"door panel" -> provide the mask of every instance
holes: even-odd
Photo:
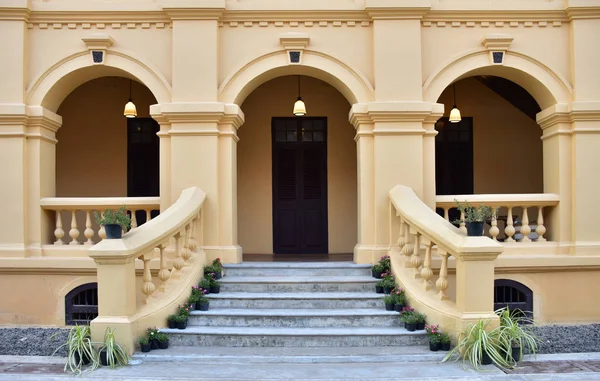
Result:
[[[327,208],[326,118],[273,118],[272,124],[273,150],[273,231],[274,253],[328,253]]]

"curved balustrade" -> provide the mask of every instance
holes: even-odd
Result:
[[[86,245],[90,246],[106,238],[104,227],[99,226],[95,223],[93,211],[101,213],[109,209],[117,209],[125,205],[132,219],[131,230],[135,229],[144,223],[151,220],[153,212],[158,212],[160,208],[160,197],[145,197],[131,198],[121,197],[87,198],[55,197],[53,198],[42,198],[40,204],[43,209],[54,212],[53,220],[55,221],[54,235],[55,239],[54,245]],[[138,212],[142,212],[143,220],[138,222]],[[67,238],[65,235],[67,227],[70,227]]]
[[[444,218],[449,221],[450,211],[456,208],[456,201],[463,202],[468,201],[472,206],[487,205],[498,211],[491,218],[489,230],[485,229],[490,238],[507,242],[542,242],[546,241],[547,228],[544,219],[545,213],[543,209],[547,210],[559,204],[559,195],[555,194],[484,194],[480,195],[458,195],[436,196],[436,207],[444,210]],[[466,236],[465,223],[461,221],[459,231]],[[503,222],[502,231],[498,225],[498,220]],[[464,217],[461,213],[460,220]],[[518,219],[519,224],[515,224]]]
[[[186,188],[175,203],[157,217],[124,235],[122,239],[106,239],[88,249],[89,256],[94,259],[97,267],[99,306],[99,316],[91,322],[93,340],[101,340],[107,326],[113,328],[119,342],[124,344],[128,351],[132,353],[137,338],[149,326],[165,326],[167,315],[174,313],[177,305],[186,301],[192,286],[198,281],[205,263],[205,255],[202,249],[202,208],[206,195],[200,188]],[[141,286],[136,286],[135,263],[138,259],[143,261],[143,274]],[[160,268],[156,280],[152,275],[150,263],[153,259],[159,259]],[[172,257],[168,256],[167,251],[172,252]]]
[[[493,302],[494,260],[503,250],[502,245],[486,237],[467,237],[456,227],[437,214],[421,201],[411,188],[399,185],[390,190],[390,255],[392,262],[392,269],[399,283],[405,290],[410,300],[411,305],[426,314],[430,323],[440,324],[447,332],[454,333],[462,331],[468,323],[481,319],[490,318],[497,322],[497,317],[494,313]],[[448,263],[451,256],[456,261],[456,279],[455,300],[449,297]],[[433,279],[435,274],[432,264],[432,255],[440,255],[441,263],[437,279]]]

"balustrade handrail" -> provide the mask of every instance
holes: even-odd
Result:
[[[450,207],[457,207],[456,201],[461,202],[467,201],[475,206],[483,204],[493,207],[509,206],[525,206],[529,207],[542,206],[551,206],[558,205],[560,199],[559,194],[545,193],[539,194],[486,194],[464,195],[440,195],[436,196],[436,206],[441,208]]]
[[[71,210],[94,209],[94,208],[103,209],[119,208],[124,205],[128,207],[135,206],[141,209],[159,207],[160,205],[160,197],[49,197],[40,199],[40,204],[43,209],[52,210]]]
[[[185,227],[189,222],[197,216],[204,202],[206,195],[200,188],[194,187],[183,190],[180,196],[176,202],[161,214],[138,228],[127,233],[120,239],[103,240],[88,250],[91,258],[124,257],[140,256],[153,249],[170,238]]]
[[[436,244],[440,248],[452,255],[456,255],[460,253],[481,253],[486,252],[495,253],[499,253],[503,251],[502,245],[485,237],[467,237],[460,233],[459,229],[429,208],[414,192],[411,188],[397,184],[390,192],[390,199],[398,215],[413,228]]]

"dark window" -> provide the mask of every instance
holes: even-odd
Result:
[[[66,295],[65,300],[66,317],[65,318],[66,325],[89,325],[90,321],[98,316],[98,300],[97,283],[89,283],[80,286],[74,289]]]
[[[533,318],[533,292],[526,286],[516,281],[504,279],[495,280],[494,299],[494,309],[496,310],[507,306],[512,311],[520,311],[525,316],[529,318]]]

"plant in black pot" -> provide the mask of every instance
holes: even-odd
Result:
[[[451,339],[450,335],[444,332],[440,335],[441,350],[444,351],[450,351]]]
[[[524,349],[527,353],[536,354],[540,340],[531,330],[532,320],[526,316],[519,310],[510,310],[507,306],[496,311],[500,318],[500,327],[498,328],[500,332],[500,340],[503,344],[508,357],[516,364],[521,361]]]
[[[83,366],[84,365],[92,364],[92,369],[98,368],[97,356],[93,343],[91,340],[91,330],[89,326],[81,326],[77,325],[71,328],[67,336],[66,342],[57,348],[52,355],[53,356],[58,352],[65,348],[67,349],[67,354],[64,369],[65,372],[69,371],[76,374],[80,374]],[[51,336],[51,338],[55,337],[58,333]]]
[[[413,308],[409,306],[404,306],[400,312],[400,321],[404,323],[406,328],[406,321],[408,317],[408,316],[416,314]]]
[[[394,278],[390,275],[389,275],[382,278],[383,284],[382,282],[383,292],[385,294],[390,294],[395,287],[395,282]]]
[[[407,330],[412,332],[416,330],[416,327],[418,319],[416,315],[417,314],[412,313],[404,317],[405,327]]]
[[[151,327],[147,328],[146,333],[147,336],[152,349],[158,349],[159,345],[158,340],[158,336],[159,330],[155,327]]]
[[[205,295],[206,295],[210,294],[210,289],[211,283],[209,279],[205,277],[198,283],[198,286],[204,290],[205,290]]]
[[[157,336],[159,344],[159,349],[167,349],[169,345],[169,337],[166,333],[160,332],[159,332]]]
[[[190,313],[190,309],[189,305],[179,305],[175,320],[176,321],[177,329],[186,329],[187,327],[188,318]]]
[[[116,211],[111,209],[106,210],[100,214],[95,211],[94,214],[98,224],[104,227],[107,239],[118,239],[122,238],[122,233],[123,231],[127,232],[131,225],[131,217],[127,213],[125,204]]]
[[[389,296],[385,296],[383,299],[385,306],[386,311],[394,311],[394,305],[395,297],[392,295],[387,295]]]
[[[209,309],[209,300],[203,293],[196,304],[196,309],[200,311],[208,311]]]
[[[215,279],[221,279],[223,274],[223,266],[221,262],[220,258],[215,258],[217,259],[213,260],[212,265],[213,272],[215,273]]]
[[[128,365],[130,359],[125,350],[115,341],[114,332],[109,326],[105,332],[103,345],[99,352],[99,359],[100,363],[104,366],[108,366],[113,369],[120,366],[124,366]]]
[[[403,289],[399,287],[396,287],[392,292],[391,294],[394,298],[394,307],[395,311],[400,312],[401,312],[404,307],[406,303],[406,298],[405,293]]]
[[[384,281],[385,280],[381,279],[377,281],[375,287],[375,292],[379,294],[382,294],[384,291],[383,284],[384,286]]]
[[[151,351],[151,345],[149,341],[148,337],[144,336],[139,339],[140,349],[141,347],[141,352],[145,353]]]
[[[425,328],[429,341],[430,350],[433,351],[438,351],[441,347],[441,331],[439,325],[426,325]]]
[[[461,203],[456,200],[457,206],[459,210],[464,217],[464,221],[466,226],[468,236],[482,236],[484,231],[484,223],[488,220],[496,213],[491,207],[485,205],[473,206],[468,202]]]
[[[209,273],[207,276],[207,278],[210,282],[210,293],[218,294],[220,291],[221,283],[216,280],[215,273]]]
[[[168,328],[173,329],[177,328],[176,317],[178,315],[173,314],[171,315],[169,315],[167,319],[168,324]]]
[[[380,279],[383,272],[385,272],[385,270],[381,264],[375,264],[372,268],[371,273],[372,271],[372,276],[377,279]]]
[[[417,317],[418,321],[417,322],[417,330],[424,330],[426,325],[426,315],[425,315],[421,313],[415,313]]]

